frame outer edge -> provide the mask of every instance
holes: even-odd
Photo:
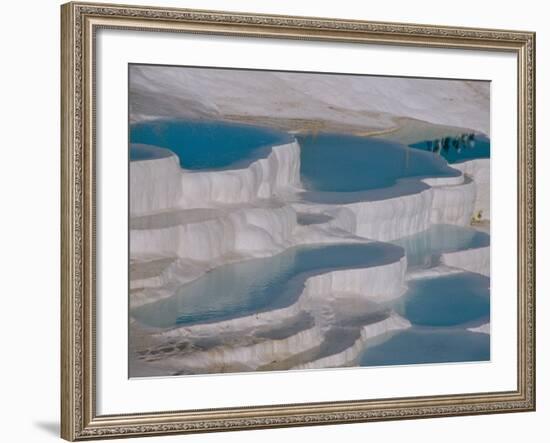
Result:
[[[535,409],[535,198],[535,33],[520,31],[506,31],[414,25],[344,21],[340,19],[274,16],[228,12],[184,10],[180,9],[85,3],[65,3],[61,8],[61,325],[61,437],[69,441],[108,438],[146,436],[311,425],[527,411]],[[93,149],[89,125],[93,124],[88,72],[92,46],[87,46],[89,17],[137,19],[146,17],[153,22],[167,19],[172,23],[207,23],[204,33],[211,33],[213,27],[230,25],[229,33],[244,34],[243,29],[259,29],[269,35],[270,26],[295,30],[297,37],[316,40],[325,28],[333,34],[328,40],[340,40],[340,36],[360,34],[358,41],[368,40],[369,34],[377,42],[380,35],[393,34],[392,44],[409,43],[413,45],[458,48],[466,41],[465,48],[476,45],[487,50],[511,51],[518,55],[518,92],[520,117],[518,131],[519,154],[522,161],[517,167],[521,181],[520,212],[518,231],[522,241],[518,250],[521,258],[520,278],[522,319],[518,372],[518,391],[499,399],[489,396],[477,405],[469,403],[467,398],[440,405],[416,403],[372,410],[351,406],[349,410],[309,411],[299,409],[294,412],[267,411],[265,415],[257,409],[229,411],[219,417],[204,410],[205,416],[193,417],[192,411],[175,411],[172,418],[165,411],[148,414],[125,414],[114,416],[95,416],[93,361],[93,300],[95,269],[87,260],[94,260],[93,216],[95,212],[93,190],[93,153],[87,153],[85,149]],[[422,40],[417,36],[429,38],[431,44]],[[327,25],[333,19],[334,26]]]
[[[526,402],[526,411],[536,411],[536,346],[535,337],[536,307],[535,244],[536,239],[535,214],[535,158],[536,154],[535,123],[535,33],[526,33],[526,38],[518,54],[518,192],[518,311],[520,322],[518,326],[518,388]]]
[[[60,401],[61,417],[60,436],[65,440],[74,441],[76,437],[76,430],[77,426],[74,419],[74,413],[76,404],[75,393],[75,374],[74,305],[74,248],[74,237],[73,233],[74,223],[74,170],[73,153],[75,148],[74,137],[74,96],[75,92],[74,73],[74,10],[72,4],[63,4],[61,8],[61,103],[61,239],[61,335],[61,396]]]
[[[534,307],[532,315],[533,332],[532,345],[532,364],[534,369],[533,376],[533,411],[536,411],[537,394],[536,375],[536,288],[536,32],[532,33],[532,43],[533,45],[531,65],[532,69],[532,78],[533,86],[531,99],[532,107],[532,131],[531,135],[533,139],[533,162],[532,167],[533,175],[533,192],[532,196],[533,202],[533,265],[532,273],[533,285],[532,302]]]
[[[530,321],[531,327],[530,343],[528,343],[530,355],[531,369],[527,382],[530,388],[530,411],[536,411],[536,374],[537,370],[536,363],[536,32],[531,32],[529,37],[530,53],[527,62],[527,74],[529,78],[530,85],[529,94],[526,100],[528,108],[528,119],[530,124],[527,125],[527,149],[530,156],[527,169],[530,176],[528,177],[529,195],[528,199],[530,219],[527,226],[530,228],[527,254],[530,254],[530,268],[527,272],[528,286],[530,283],[530,303],[527,303],[530,308],[528,325]]]

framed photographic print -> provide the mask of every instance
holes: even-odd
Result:
[[[525,411],[535,409],[535,35],[527,32],[82,3],[62,5],[62,438],[73,440]]]

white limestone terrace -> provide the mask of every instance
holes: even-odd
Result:
[[[202,208],[186,209],[186,204],[176,197],[182,194],[170,186],[158,187],[144,186],[139,189],[141,201],[157,201],[152,193],[172,188],[174,197],[164,210],[155,212],[150,209],[139,216],[132,210],[130,240],[133,271],[131,303],[134,318],[140,320],[139,310],[148,309],[150,305],[139,308],[139,304],[150,303],[157,309],[161,299],[173,299],[178,287],[184,283],[190,284],[204,276],[211,281],[210,269],[214,272],[228,264],[248,259],[269,256],[285,250],[296,244],[343,243],[375,244],[369,240],[358,237],[337,227],[322,227],[299,224],[296,211],[290,206],[274,198],[278,188],[290,189],[295,180],[291,174],[286,174],[288,181],[272,181],[275,185],[270,199],[259,199],[255,196],[236,205],[234,201],[222,205],[219,201],[203,199]],[[320,275],[302,272],[297,276],[304,281],[304,290],[296,289],[295,293],[298,298],[286,308],[269,310],[222,321],[218,318],[214,323],[175,327],[178,334],[182,334],[196,346],[199,337],[204,338],[204,328],[214,328],[213,337],[220,337],[220,332],[237,334],[262,320],[269,331],[279,328],[287,318],[310,312],[337,294],[359,294],[363,297],[387,300],[397,297],[405,290],[403,285],[406,263],[402,250],[390,245],[380,245],[377,253],[368,255],[357,265],[350,264],[346,270],[334,270],[337,262],[320,271]],[[276,342],[270,338],[251,336],[252,342],[241,343],[243,351],[233,351],[211,337],[210,345],[217,350],[196,357],[193,351],[186,356],[206,371],[205,356],[213,352],[217,357],[212,364],[215,368],[221,354],[228,365],[237,356],[260,354],[265,357],[257,359],[257,365],[267,365],[265,350],[286,349],[278,358],[307,351],[296,346],[305,335],[315,333],[318,339],[311,341],[311,345],[324,343],[324,331],[320,331],[317,320],[309,332],[299,329],[293,336],[286,336]],[[139,160],[134,163],[149,164],[149,171],[165,166],[161,162],[174,161],[174,156],[161,155],[149,160]],[[206,174],[219,181],[219,172],[196,173],[180,170],[178,176],[193,177]],[[159,341],[159,349],[165,349],[165,333],[149,334],[148,340]],[[171,184],[177,182],[178,174],[161,176],[160,170],[158,175]],[[169,359],[163,358],[161,374],[170,366]],[[193,364],[180,362],[180,368],[192,369]],[[247,166],[251,168],[267,159],[260,159]],[[152,173],[139,177],[142,181],[157,174]],[[275,166],[286,170],[284,162],[278,161]],[[136,322],[132,329],[143,331],[142,326]],[[182,350],[178,348],[178,362],[182,357]],[[147,365],[146,373],[151,375],[151,365]],[[266,161],[279,148],[274,147]],[[218,288],[216,295],[228,288]],[[322,296],[323,303],[313,300]],[[293,157],[299,165],[299,155]],[[333,258],[333,253],[328,253],[327,257]]]
[[[204,239],[203,248],[214,247],[225,253],[238,248],[219,243],[219,237],[212,235],[213,230],[226,233],[223,242],[235,245],[248,234],[256,249],[274,249],[269,243],[271,235],[261,235],[262,231],[256,229],[254,234],[246,227],[257,226],[265,233],[285,231],[289,236],[291,224],[296,224],[291,209],[272,211],[253,210],[257,202],[268,201],[271,206],[282,200],[298,212],[313,215],[329,215],[333,220],[329,224],[363,237],[379,240],[391,240],[425,230],[433,223],[468,225],[474,212],[480,207],[488,214],[488,180],[476,184],[459,170],[447,168],[451,173],[437,178],[419,177],[398,180],[393,186],[353,192],[322,192],[305,190],[300,183],[300,146],[295,140],[290,143],[272,147],[268,156],[251,162],[247,168],[210,171],[190,171],[179,168],[177,156],[171,155],[149,160],[131,161],[130,166],[130,213],[133,219],[142,216],[142,226],[148,214],[155,234],[162,234],[162,240],[153,235],[148,242],[143,231],[132,233],[136,254],[174,251],[177,244],[194,244],[181,240],[190,237]],[[182,223],[173,223],[170,236],[168,226],[160,233],[155,221],[166,217],[178,218]],[[213,217],[197,219],[197,208],[222,208]],[[198,224],[210,224],[206,236],[196,237]],[[231,208],[233,214],[227,221],[219,221],[223,208]],[[187,237],[181,230],[183,225],[190,226]],[[472,162],[465,162],[459,167],[466,168]],[[183,251],[173,254],[183,258]],[[236,215],[240,206],[240,222]],[[160,213],[170,211],[170,216]],[[480,193],[485,197],[476,198]]]
[[[134,162],[142,169],[153,171],[159,166],[158,174],[142,175],[137,199],[158,203],[172,190],[171,206],[162,211],[139,216],[131,209],[130,233],[131,255],[136,269],[130,284],[133,290],[142,289],[131,301],[139,304],[168,296],[175,284],[183,284],[222,264],[257,257],[272,255],[298,244],[359,242],[369,239],[389,241],[426,230],[433,223],[469,224],[474,191],[471,183],[457,184],[465,180],[461,175],[425,181],[439,186],[422,185],[420,193],[393,198],[342,204],[325,205],[300,201],[289,205],[288,193],[301,194],[300,188],[290,186],[296,182],[296,176],[286,174],[290,181],[277,181],[271,199],[252,199],[242,204],[225,204],[207,199],[208,193],[199,193],[205,198],[197,198],[203,208],[186,209],[186,205],[176,198],[189,188],[174,186],[178,178],[184,177],[187,184],[197,174],[209,174],[213,180],[220,180],[220,188],[225,187],[217,172],[191,173],[169,167],[174,175],[162,174],[163,162],[175,162],[173,155],[147,161]],[[301,217],[326,216],[328,221],[321,223],[298,223],[298,213]],[[153,186],[145,186],[146,178],[155,176],[163,178]],[[299,156],[289,156],[290,160],[299,164]],[[274,198],[279,190],[286,201]],[[167,264],[165,268],[159,268],[159,262]],[[162,187],[163,180],[171,185]],[[142,278],[143,273],[149,274],[147,279]],[[149,163],[149,168],[141,167],[145,163]],[[254,162],[248,167],[254,167],[258,162]],[[151,272],[151,268],[157,268],[157,272]],[[155,196],[157,190],[162,192]]]
[[[416,194],[367,202],[324,206],[318,203],[288,203],[289,195],[299,196],[302,191],[297,185],[295,174],[285,174],[289,181],[275,180],[269,199],[247,198],[242,202],[221,204],[219,200],[197,199],[202,207],[186,209],[186,202],[177,198],[185,187],[172,186],[182,177],[197,174],[172,168],[172,177],[158,173],[169,184],[160,190],[172,189],[175,198],[160,211],[147,210],[145,214],[131,216],[130,239],[135,278],[131,279],[131,303],[133,307],[172,297],[181,285],[198,279],[207,272],[228,264],[256,258],[271,256],[296,245],[327,243],[370,243],[372,239],[392,240],[425,230],[433,223],[442,221],[468,225],[473,208],[456,212],[455,206],[464,207],[465,195],[471,207],[475,198],[471,180],[465,180],[462,173],[444,178],[424,179],[423,189]],[[410,323],[389,312],[369,322],[364,320],[361,327],[348,328],[320,327],[322,323],[332,325],[331,313],[315,314],[315,306],[330,306],[330,299],[346,300],[361,298],[375,302],[386,302],[400,296],[405,291],[407,260],[401,255],[391,262],[360,269],[330,270],[308,279],[304,290],[295,302],[287,307],[221,321],[149,330],[148,342],[152,344],[137,357],[132,376],[209,372],[336,366],[351,364],[369,339],[397,330],[410,327]],[[159,158],[131,163],[150,163],[145,170],[152,171],[163,162],[179,163],[174,155],[164,155]],[[453,265],[450,272],[470,266],[471,260],[452,260],[459,252],[444,255],[443,263]],[[419,224],[412,222],[415,218],[406,213],[407,204],[420,210]],[[156,201],[146,194],[158,188],[144,185],[140,190],[142,200]],[[398,220],[391,235],[379,228],[390,220]],[[377,210],[354,211],[354,206],[377,204]],[[148,329],[134,320],[132,328],[138,336]],[[313,325],[291,321],[311,314]],[[285,157],[299,164],[299,156]],[[379,218],[373,222],[368,218],[373,212]],[[451,215],[442,216],[441,211],[448,208]],[[418,198],[427,200],[425,205],[418,205]],[[275,166],[290,170],[278,161]],[[214,177],[220,172],[204,172]],[[460,189],[465,187],[471,190],[465,193]],[[459,203],[446,205],[447,201]]]
[[[393,187],[377,190],[355,193],[349,202],[350,196],[337,193],[323,193],[312,201],[306,199],[313,193],[300,191],[287,197],[296,211],[311,216],[331,216],[326,225],[339,227],[359,236],[382,241],[389,241],[415,234],[424,231],[434,224],[450,224],[462,226],[469,226],[477,209],[476,200],[478,187],[471,178],[461,173],[455,177],[432,179],[400,179]],[[325,199],[329,203],[322,203]]]
[[[490,220],[490,159],[474,159],[463,162],[453,164],[452,167],[460,171],[467,176],[470,177],[474,184],[476,189],[476,196],[474,204],[474,213],[478,219]]]
[[[461,177],[464,183],[447,185],[419,187],[419,191],[411,194],[410,180],[403,180],[393,188],[391,192],[397,192],[402,186],[405,194],[401,196],[396,196],[386,199],[365,200],[349,203],[337,203],[325,204],[317,202],[296,201],[291,205],[298,211],[312,215],[331,215],[330,225],[342,226],[350,232],[363,237],[384,241],[390,241],[426,230],[433,224],[441,223],[468,226],[474,212],[476,193],[476,188],[472,180]],[[413,190],[417,182],[412,183]]]
[[[130,147],[130,215],[135,216],[154,213],[164,210],[204,208],[222,204],[244,204],[260,199],[272,198],[279,188],[296,185],[300,180],[300,148],[295,139],[288,134],[266,128],[258,128],[248,125],[233,125],[214,122],[192,121],[161,121],[152,125],[132,126],[132,137],[144,141],[154,140],[158,143],[156,131],[165,131],[164,147],[133,143]],[[178,157],[174,151],[184,150]],[[186,152],[187,147],[193,152]]]
[[[140,144],[135,144],[133,150],[141,155],[138,161],[130,161],[129,182],[130,191],[129,196],[129,208],[131,216],[144,213],[153,213],[177,206],[182,195],[181,178],[181,170],[178,157],[171,151],[158,147]]]
[[[288,307],[261,312],[246,317],[156,330],[151,333],[149,339],[154,345],[140,355],[139,360],[148,363],[148,373],[165,374],[219,372],[232,372],[246,370],[263,370],[293,367],[307,361],[334,355],[332,359],[338,367],[348,361],[349,353],[344,352],[348,346],[358,348],[357,337],[363,344],[366,332],[371,336],[409,327],[409,323],[384,307],[384,303],[402,294],[405,289],[399,276],[404,274],[407,261],[401,260],[392,265],[353,270],[332,271],[308,278],[304,290],[297,300]],[[133,376],[140,376],[141,372],[137,370]]]
[[[471,272],[478,273],[486,276],[490,276],[490,249],[487,245],[486,247],[471,249],[462,251],[458,251],[450,253],[446,253],[442,255],[442,263],[448,266],[465,270]]]
[[[481,325],[476,327],[468,328],[469,331],[478,333],[483,334],[490,334],[490,323],[485,323]]]

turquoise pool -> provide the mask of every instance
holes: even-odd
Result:
[[[139,321],[150,326],[163,327],[220,321],[240,317],[287,306],[293,303],[302,293],[306,279],[315,275],[338,269],[363,268],[395,262],[403,256],[403,249],[394,245],[375,242],[367,244],[347,244],[294,247],[272,257],[260,258],[237,263],[224,265],[214,269],[193,282],[181,286],[173,297],[133,309],[131,314]]]
[[[150,145],[168,149],[178,155],[182,169],[203,170],[232,169],[245,167],[258,158],[263,158],[269,155],[272,146],[290,142],[295,139],[290,134],[265,127],[210,120],[153,120],[155,121],[137,123],[130,126],[130,143]],[[135,154],[130,150],[130,160],[135,160]]]
[[[485,323],[490,321],[490,299],[489,278],[475,273],[466,272],[446,276],[409,281],[409,288],[406,294],[393,305],[394,310],[410,321],[413,328],[390,335],[388,339],[380,343],[368,342],[359,358],[359,365],[367,366],[402,365],[406,364],[486,361],[490,359],[490,334],[468,332],[468,327]]]
[[[490,312],[489,278],[479,274],[464,272],[435,278],[430,278],[408,281],[408,292],[397,302],[394,308],[398,313],[409,320],[412,324],[424,326],[442,327],[455,326],[476,321],[488,321]]]
[[[486,334],[475,333],[461,329],[413,328],[396,334],[388,340],[378,345],[366,348],[359,358],[359,366],[374,366],[445,363],[460,362],[486,361],[490,360],[490,336]]]
[[[301,147],[301,180],[307,191],[301,194],[304,200],[320,203],[343,203],[378,200],[419,192],[429,187],[419,180],[426,177],[455,177],[460,175],[459,171],[449,167],[445,159],[432,153],[410,148],[402,144],[372,137],[363,137],[340,134],[321,134],[297,137]]]

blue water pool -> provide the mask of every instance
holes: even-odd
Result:
[[[486,334],[474,333],[466,330],[450,329],[413,328],[397,334],[381,344],[366,347],[359,359],[359,366],[377,366],[410,364],[485,361],[490,360],[490,336]]]
[[[371,137],[363,137],[340,134],[318,134],[298,137],[301,148],[301,176],[302,182],[307,191],[302,195],[305,200],[322,203],[330,203],[366,200],[377,200],[419,191],[428,187],[419,181],[411,181],[398,187],[394,186],[400,179],[431,177],[450,177],[459,176],[460,172],[449,167],[446,161],[441,157],[425,151],[410,148],[398,143]]]
[[[359,360],[360,366],[374,366],[427,363],[482,361],[490,359],[490,338],[488,334],[480,334],[467,331],[467,327],[490,321],[490,279],[480,274],[462,272],[457,274],[408,281],[408,289],[405,295],[392,304],[393,309],[412,323],[412,328],[394,335],[386,341],[379,344],[368,343]],[[489,246],[490,236],[470,228],[447,225],[435,225],[424,232],[392,242],[404,248],[407,256],[409,268],[421,267],[428,268],[437,264],[440,253]]]
[[[265,157],[269,154],[271,146],[290,142],[294,139],[290,134],[272,129],[263,127],[218,121],[196,120],[157,120],[148,122],[137,123],[130,126],[130,143],[152,145],[168,149],[178,155],[182,168],[193,170],[209,170],[246,167],[256,159]],[[131,150],[130,155],[131,160],[135,159]]]
[[[444,253],[476,248],[486,247],[490,245],[490,236],[473,228],[453,225],[437,224],[439,225],[433,225],[428,229],[419,233],[393,241],[392,243],[400,246],[405,249],[409,269],[419,267],[429,268],[438,264],[440,255]]]
[[[408,149],[405,145],[372,137],[363,137],[340,134],[318,134],[298,137],[301,147],[301,175],[304,186],[309,190],[324,192],[353,192],[392,186],[399,179],[410,177],[422,177],[429,176],[436,177],[459,176],[459,172],[449,167],[443,158],[418,150]]]
[[[417,149],[430,152],[443,157],[451,164],[474,159],[490,157],[490,139],[480,134],[464,134],[457,137],[444,137],[440,139],[423,141],[409,145]]]
[[[429,278],[409,281],[407,293],[396,302],[394,309],[401,315],[409,320],[412,324],[425,326],[442,327],[454,326],[476,321],[488,320],[490,313],[489,278],[475,273],[464,272],[435,278]]]
[[[208,272],[198,279],[182,286],[173,297],[133,309],[132,314],[138,321],[151,326],[168,327],[178,324],[189,324],[219,321],[291,305],[302,292],[306,278],[335,269],[361,268],[395,262],[403,256],[403,250],[398,246],[376,242],[368,244],[355,244],[294,247],[274,256],[225,265]]]

